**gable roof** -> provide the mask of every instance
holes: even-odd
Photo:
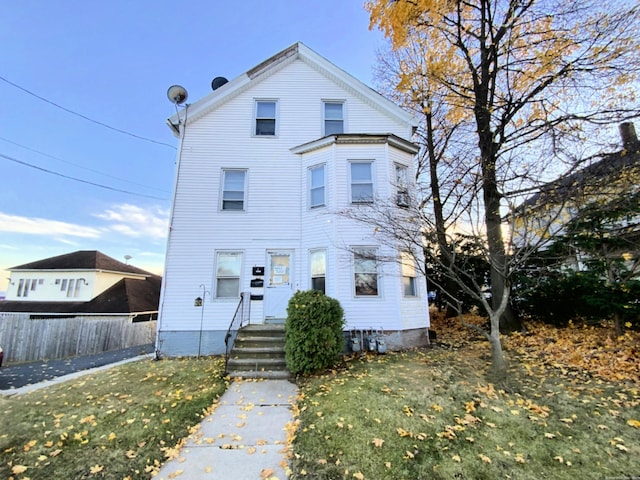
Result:
[[[303,61],[315,70],[329,78],[384,113],[410,125],[418,126],[418,121],[414,116],[348,73],[338,67],[299,41],[290,46],[218,88],[208,95],[189,105],[188,112],[184,109],[169,118],[167,122],[177,137],[179,133],[179,125],[187,118],[188,123],[195,121],[242,92],[252,83],[272,74],[297,59]]]
[[[134,266],[123,263],[96,250],[89,250],[85,251],[78,251],[44,259],[17,266],[8,269],[9,271],[28,270],[97,270],[136,274],[148,276],[153,274]]]
[[[162,277],[155,275],[151,275],[146,279],[134,279],[128,278],[122,279],[89,302],[37,302],[15,301],[0,301],[0,312],[17,312],[51,314],[128,314],[158,312]]]

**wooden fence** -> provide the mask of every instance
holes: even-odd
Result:
[[[4,363],[14,363],[52,359],[66,358],[72,356],[98,353],[148,344],[155,342],[156,328],[157,321],[152,321],[132,323],[128,316],[94,316],[63,318],[31,319],[28,314],[0,313],[0,346],[4,351]]]

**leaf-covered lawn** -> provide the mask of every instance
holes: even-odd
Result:
[[[575,349],[570,348],[572,333],[540,329],[504,342],[512,369],[509,384],[497,386],[487,382],[486,369],[489,363],[489,346],[482,339],[453,323],[435,326],[439,341],[448,345],[412,352],[351,358],[344,368],[304,381],[298,406],[300,426],[294,443],[293,478],[318,479],[478,479],[601,478],[640,475],[640,395],[636,376],[633,381],[623,373],[637,370],[638,334],[630,334],[620,350],[630,354],[617,367],[622,380],[604,374],[603,361],[595,362],[591,372],[575,361]],[[592,335],[583,330],[574,339],[586,353],[588,338],[596,338],[595,353],[611,347],[603,330]],[[553,355],[550,344],[567,350],[564,355]],[[636,341],[635,353],[629,350]]]
[[[223,377],[223,360],[219,358],[198,359],[173,359],[158,361],[140,361],[119,366],[55,386],[14,397],[0,399],[0,478],[18,480],[85,479],[148,479],[188,434],[190,429],[198,424],[228,385]]]

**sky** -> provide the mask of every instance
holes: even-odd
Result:
[[[167,88],[177,83],[187,88],[190,104],[211,92],[211,80],[219,75],[231,80],[299,40],[364,83],[374,87],[373,74],[377,51],[385,46],[381,33],[369,30],[369,18],[361,0],[246,0],[234,2],[195,0],[174,1],[158,0],[23,0],[4,3],[0,8],[0,144],[0,292],[7,289],[8,268],[77,250],[94,250],[155,273],[162,274],[175,171],[177,141],[165,122],[176,110],[166,97]]]

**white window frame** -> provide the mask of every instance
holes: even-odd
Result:
[[[370,204],[374,203],[375,193],[375,181],[374,160],[351,160],[349,163],[349,186],[350,204]],[[356,180],[353,177],[353,169],[355,165],[369,165],[369,170],[370,178],[368,181]],[[371,195],[370,199],[354,199],[354,187],[359,185],[371,185]]]
[[[309,251],[309,288],[314,290],[314,279],[324,279],[323,284],[323,290],[316,289],[326,294],[327,268],[327,248],[319,248],[317,249],[313,249]],[[314,271],[314,255],[318,254],[323,254],[323,259],[324,263],[322,266],[322,271]]]
[[[215,254],[215,271],[214,284],[215,286],[214,297],[219,300],[230,299],[235,299],[240,298],[242,273],[243,272],[244,252],[236,250],[218,250]],[[236,276],[235,272],[231,272],[231,274],[222,274],[219,270],[221,263],[220,258],[225,255],[239,257],[239,270]],[[221,289],[219,283],[220,280],[233,280],[237,278],[237,290],[234,296],[229,296],[227,295],[221,296]]]
[[[232,168],[223,168],[221,172],[221,177],[219,210],[226,212],[245,212],[247,209],[247,195],[248,173],[248,169]],[[238,202],[241,200],[235,199],[225,199],[225,192],[238,192],[238,190],[225,189],[226,184],[227,174],[230,172],[242,172],[244,176],[244,180],[242,194],[242,208],[238,209],[232,208],[225,208],[225,201],[234,202]]]
[[[374,247],[361,246],[352,248],[353,273],[352,278],[354,283],[353,293],[356,298],[379,298],[381,295],[381,290],[379,264],[377,260],[378,248]],[[358,285],[363,283],[358,281],[359,276],[372,275],[375,277],[375,293],[367,293]],[[358,263],[359,257],[365,262],[373,262],[373,268],[369,268],[369,264],[362,265]]]
[[[418,297],[417,286],[416,262],[412,253],[407,251],[400,252],[400,258],[402,282],[403,296],[413,298]]]
[[[395,163],[395,176],[396,198],[396,205],[401,207],[408,208],[410,200],[409,195],[409,167],[403,164]]]
[[[308,177],[309,181],[309,205],[311,209],[319,208],[326,206],[326,193],[327,171],[326,164],[321,164],[319,165],[315,165],[309,168],[309,173]],[[313,179],[313,173],[321,169],[322,171],[322,176],[323,176],[321,185],[314,186]],[[318,190],[322,190],[322,201],[319,203],[314,203],[314,197],[313,193]]]
[[[273,138],[278,136],[279,122],[278,120],[279,116],[279,103],[277,99],[267,98],[260,98],[254,100],[254,109],[252,129],[252,136],[262,138]],[[258,133],[258,122],[261,120],[273,120],[274,124],[273,134],[262,134]],[[274,116],[259,116],[258,112],[260,104],[265,104],[270,103],[274,104]]]
[[[322,109],[322,114],[323,122],[322,126],[323,136],[341,134],[346,132],[345,124],[345,100],[323,100]],[[341,113],[340,118],[327,118],[327,105],[341,105]],[[339,132],[330,131],[327,127],[327,122],[341,122],[341,128]]]

